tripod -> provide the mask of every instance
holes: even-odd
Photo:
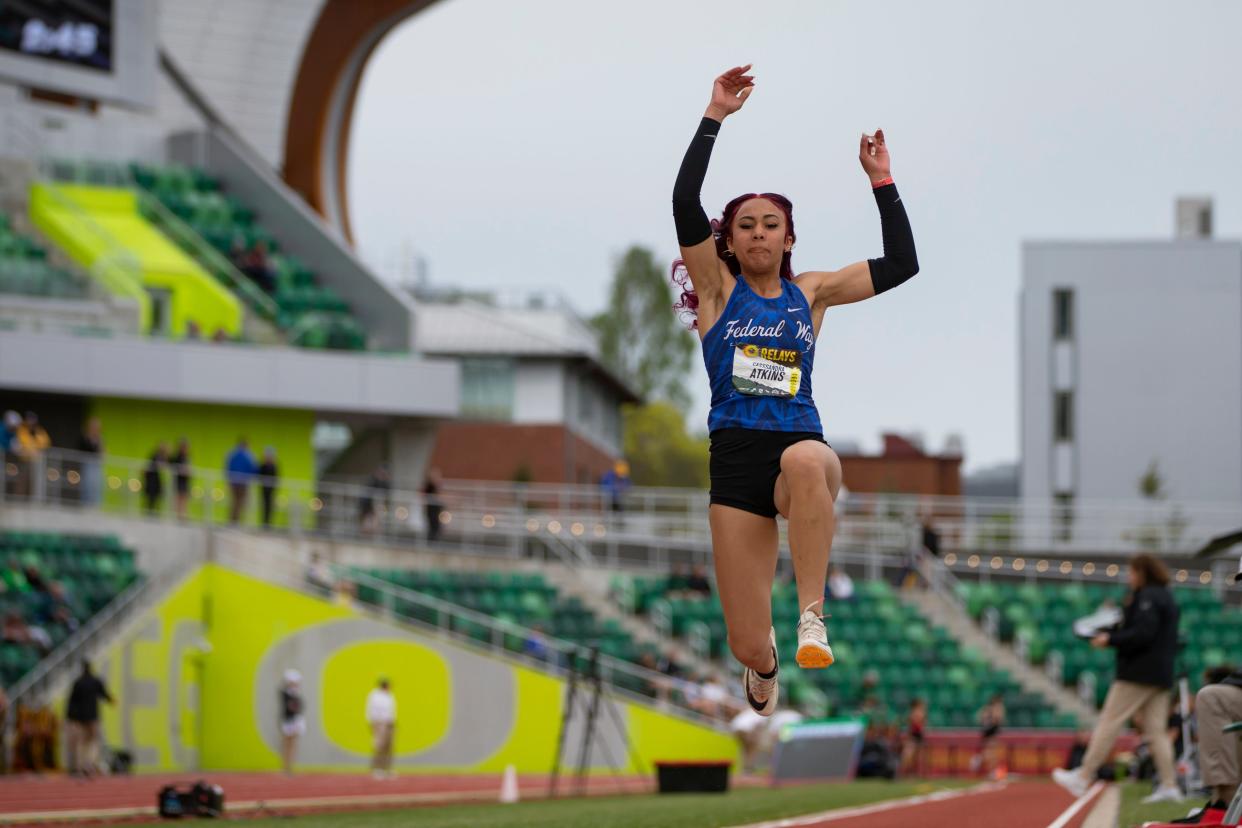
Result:
[[[601,708],[606,712],[613,727],[624,741],[628,758],[642,776],[648,774],[645,765],[630,740],[628,731],[614,700],[604,695],[599,666],[599,649],[593,646],[587,655],[580,651],[571,654],[567,682],[566,694],[555,758],[549,781],[549,798],[557,797],[559,780],[571,724],[576,710],[582,708],[585,718],[576,771],[576,795],[585,795],[591,753],[596,741],[596,730]],[[616,762],[605,738],[597,740],[608,767],[620,772],[626,767]],[[581,669],[585,660],[585,670]]]

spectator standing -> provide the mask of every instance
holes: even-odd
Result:
[[[902,747],[900,772],[904,776],[908,774],[918,775],[922,772],[927,720],[927,705],[923,699],[915,699],[911,704],[908,716],[906,738]]]
[[[921,523],[922,545],[924,552],[934,557],[940,557],[940,535],[936,529],[931,516],[925,516]]]
[[[378,779],[390,778],[392,774],[391,767],[397,707],[387,678],[381,677],[376,688],[369,692],[366,703],[366,718],[372,732],[373,744],[372,775]]]
[[[998,737],[1005,720],[1005,708],[1002,694],[996,693],[980,710],[977,719],[981,729],[981,740],[979,756],[979,763],[985,776],[996,776],[1001,768],[1001,745]]]
[[[282,738],[282,765],[285,775],[292,775],[298,739],[306,731],[303,700],[300,687],[301,683],[301,674],[295,669],[287,669],[284,674],[280,694],[280,730]]]
[[[827,580],[826,597],[836,601],[849,601],[853,599],[854,591],[854,584],[852,579],[840,566],[833,566]]]
[[[102,470],[101,459],[103,451],[102,431],[101,420],[97,417],[90,417],[87,422],[76,447],[81,456],[80,463],[80,502],[87,507],[99,504],[102,492]]]
[[[145,469],[143,485],[145,506],[146,511],[152,513],[160,511],[163,492],[163,471],[168,462],[168,448],[166,443],[160,442],[151,456]]]
[[[269,446],[264,449],[263,460],[257,470],[259,476],[261,499],[261,518],[263,527],[270,527],[273,513],[273,503],[279,475],[279,471],[276,460],[276,453],[273,447]]]
[[[99,713],[99,700],[112,703],[112,699],[102,681],[93,673],[89,661],[83,660],[80,674],[71,687],[66,710],[68,757],[68,770],[71,775],[89,776],[98,773]]]
[[[443,507],[439,494],[440,490],[440,473],[438,469],[432,467],[427,476],[422,491],[427,529],[427,542],[434,542],[438,539],[441,527],[440,519]]]
[[[629,463],[619,458],[611,468],[601,476],[600,485],[607,498],[610,509],[615,512],[622,512],[624,508],[624,498],[631,486]]]
[[[372,474],[360,503],[360,512],[359,516],[361,530],[366,534],[373,534],[377,528],[378,520],[376,499],[384,498],[386,506],[387,494],[391,487],[387,465],[380,464]]]
[[[230,521],[235,524],[240,522],[244,514],[250,483],[257,472],[258,466],[248,446],[246,437],[240,437],[235,447],[226,458],[226,478],[230,488],[231,496]]]
[[[43,453],[51,446],[50,438],[38,421],[37,415],[32,411],[28,411],[24,419],[15,429],[14,451],[18,459],[17,463],[18,469],[16,493],[25,496],[33,494],[33,476],[42,474]]]
[[[186,516],[191,480],[191,462],[189,440],[184,436],[179,439],[176,452],[169,459],[174,479],[175,509],[178,519],[184,520]]]
[[[1092,646],[1116,648],[1116,679],[1110,687],[1081,767],[1075,771],[1059,769],[1053,771],[1054,780],[1077,797],[1082,795],[1108,757],[1122,728],[1133,716],[1140,715],[1144,735],[1148,740],[1160,780],[1159,788],[1143,802],[1179,801],[1182,796],[1177,780],[1170,743],[1166,731],[1174,673],[1179,612],[1168,586],[1170,579],[1164,564],[1152,555],[1144,553],[1131,558],[1128,574],[1130,589],[1124,602],[1123,619],[1119,628],[1097,634],[1091,641]]]
[[[2,429],[0,429],[0,451],[7,453],[17,453],[16,433],[21,424],[21,416],[16,410],[7,410],[4,415]]]
[[[27,411],[24,420],[18,428],[16,433],[20,453],[28,459],[34,460],[42,456],[43,452],[52,446],[49,435],[39,422],[36,413],[32,411]]]

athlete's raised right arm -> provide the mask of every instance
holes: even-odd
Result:
[[[681,253],[700,304],[714,305],[721,293],[722,281],[721,269],[723,264],[717,254],[710,223],[701,204],[701,190],[714,142],[724,118],[741,108],[753,88],[753,77],[746,74],[751,65],[733,67],[714,80],[711,101],[684,157],[673,190],[673,212]]]

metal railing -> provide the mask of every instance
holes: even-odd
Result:
[[[142,609],[150,604],[150,599],[159,597],[166,586],[182,573],[174,569],[166,569],[150,577],[143,578],[130,585],[103,608],[92,616],[10,688],[9,694],[13,710],[20,703],[31,701],[47,702],[46,693],[54,688],[66,669],[75,669],[84,655],[94,651],[99,642],[108,638]]]
[[[240,272],[237,267],[206,241],[189,225],[164,205],[157,196],[134,181],[127,186],[138,194],[140,210],[144,216],[175,242],[228,289],[237,295],[263,318],[275,325],[279,314],[279,308],[274,300],[249,278]]]
[[[1152,551],[1175,555],[1188,553],[1218,534],[1242,526],[1242,503],[1194,503],[1152,499],[1113,500],[1084,499],[1070,505],[1044,498],[974,498],[845,492],[837,501],[837,516],[842,520],[865,518],[917,525],[928,518],[940,535],[944,548],[962,551],[1025,553],[1040,551],[1076,555],[1111,550]],[[461,500],[480,506],[516,505],[553,511],[609,511],[609,495],[594,485],[523,484],[470,481],[455,493]],[[702,536],[706,535],[707,497],[697,490],[634,487],[622,496],[626,519],[636,524],[645,521],[663,533]]]
[[[420,492],[356,478],[317,481],[248,477],[238,485],[223,470],[198,467],[179,470],[145,460],[53,449],[29,459],[12,456],[0,458],[6,483],[0,497],[99,508],[105,512],[217,525],[232,524],[346,540],[410,544],[434,535],[434,544],[464,552],[513,557],[547,557],[578,565],[666,569],[673,564],[708,564],[712,560],[706,494],[696,490],[633,488],[624,496],[624,510],[616,511],[608,495],[596,486],[497,483],[490,481],[445,481],[432,501]],[[834,549],[880,557],[902,554],[919,545],[920,521],[929,514],[940,534],[943,560],[957,575],[1115,581],[1125,570],[1105,560],[1149,549],[1126,541],[1121,534],[1101,532],[1092,552],[1069,545],[1035,545],[1045,530],[1007,537],[1004,543],[984,542],[996,515],[1008,510],[1024,516],[1014,526],[1035,524],[1047,505],[1016,500],[924,498],[849,494],[838,501]],[[1194,518],[1195,539],[1242,525],[1242,506],[1097,502],[1083,507],[1083,514],[1099,516],[1096,526],[1119,522],[1133,526],[1158,509],[1175,509]],[[1207,584],[1212,576],[1190,569],[1178,571],[1178,582]],[[945,583],[949,573],[929,558],[930,577]],[[1195,548],[1184,544],[1163,554],[1173,557]],[[263,522],[265,492],[270,488],[271,511]],[[161,493],[152,497],[152,473],[159,477]],[[184,478],[184,496],[177,493],[178,476]]]

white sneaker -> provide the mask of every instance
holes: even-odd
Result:
[[[1153,793],[1141,800],[1142,804],[1150,804],[1164,802],[1181,802],[1184,798],[1181,789],[1175,785],[1173,786],[1159,786]]]
[[[797,623],[798,647],[795,660],[800,668],[825,668],[833,664],[835,659],[831,648],[828,643],[826,629],[821,616],[814,612],[815,603],[805,608]]]
[[[774,629],[770,629],[770,639],[775,665],[772,677],[767,679],[761,678],[758,673],[748,667],[744,669],[743,682],[744,694],[749,705],[759,716],[768,717],[775,711],[779,695],[779,666]]]
[[[1087,780],[1076,770],[1070,770],[1058,768],[1052,771],[1052,777],[1054,782],[1077,798],[1085,794],[1089,786]]]

